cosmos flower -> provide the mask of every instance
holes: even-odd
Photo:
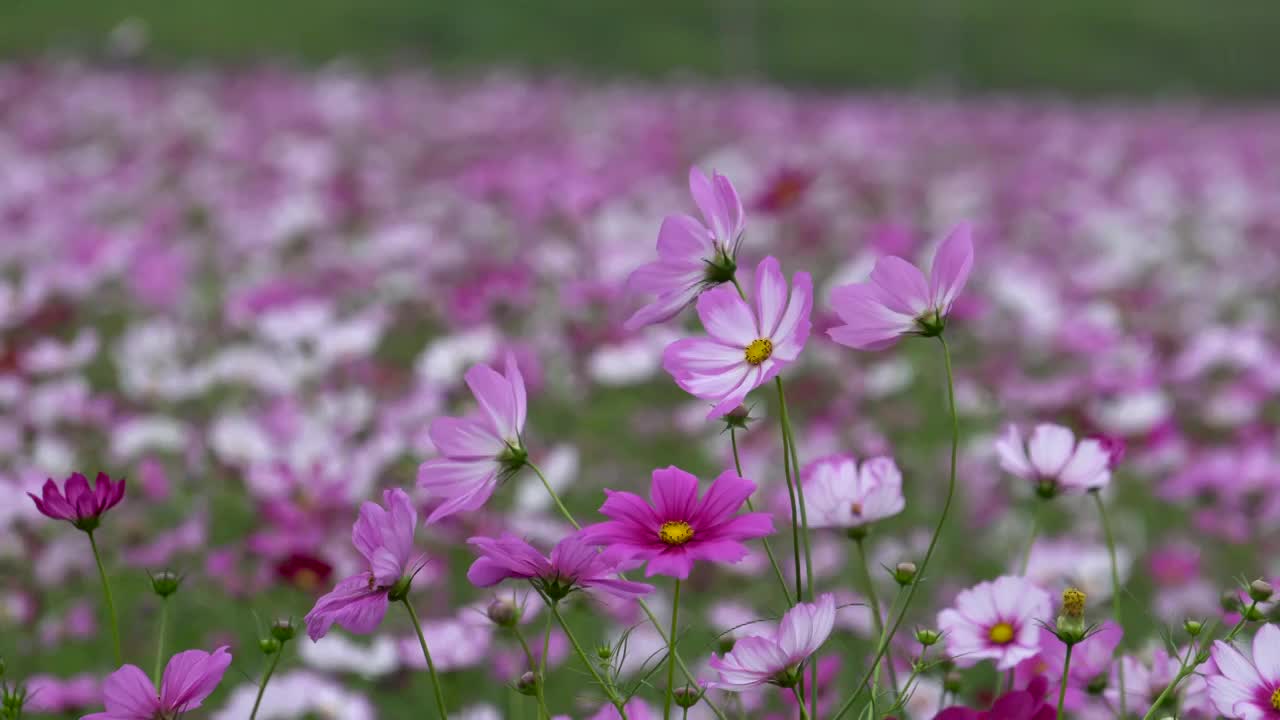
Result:
[[[833,629],[836,611],[834,596],[828,593],[820,596],[815,603],[799,603],[785,613],[775,632],[766,636],[750,636],[739,639],[723,658],[713,654],[709,664],[720,675],[720,680],[712,683],[713,687],[734,692],[741,692],[767,683],[789,688],[798,681],[804,661],[821,647]]]
[[[1106,621],[1095,631],[1074,646],[1068,672],[1067,687],[1063,708],[1077,713],[1089,706],[1092,695],[1091,687],[1106,687],[1114,658],[1114,653],[1124,634],[1120,626],[1111,621]],[[1039,655],[1020,664],[1017,668],[1017,678],[1029,682],[1037,676],[1043,676],[1060,679],[1065,661],[1066,645],[1055,636],[1052,630],[1041,627],[1040,632],[1040,645],[1042,649]]]
[[[323,637],[335,623],[356,634],[371,633],[383,619],[390,600],[400,600],[407,594],[413,573],[421,564],[421,556],[414,552],[414,537],[417,521],[417,513],[406,493],[398,488],[384,491],[384,507],[372,502],[365,502],[353,527],[352,542],[369,564],[369,570],[344,579],[329,593],[321,597],[305,618],[309,636],[313,641]]]
[[[935,336],[941,334],[953,303],[963,289],[972,268],[973,258],[971,226],[961,223],[950,232],[937,251],[929,278],[918,268],[899,257],[890,255],[879,259],[867,281],[837,287],[832,293],[832,308],[844,324],[830,329],[827,334],[837,343],[861,350],[880,350],[892,346],[901,337],[907,335]]]
[[[652,585],[617,579],[617,563],[611,562],[596,547],[575,534],[562,539],[553,549],[548,559],[523,539],[506,532],[500,538],[472,537],[467,541],[482,554],[472,565],[467,574],[468,580],[478,587],[490,587],[508,578],[527,579],[554,600],[559,600],[576,589],[590,590],[595,589],[623,598],[637,597],[653,591]]]
[[[663,366],[682,389],[699,398],[715,404],[707,417],[720,417],[741,404],[747,393],[776,376],[778,372],[796,359],[803,348],[809,334],[813,284],[808,273],[796,272],[790,292],[775,257],[766,257],[755,271],[755,303],[749,305],[732,286],[721,286],[703,293],[697,300],[697,312],[708,336],[681,339],[668,346],[663,354]]]
[[[1241,720],[1274,720],[1280,717],[1280,627],[1266,623],[1256,633],[1252,642],[1252,657],[1247,656],[1231,645],[1220,640],[1215,643],[1211,654],[1219,673],[1207,678],[1209,695],[1214,708],[1225,717]]]
[[[948,654],[960,667],[968,667],[988,659],[994,661],[998,670],[1007,670],[1040,653],[1040,622],[1048,621],[1051,610],[1049,593],[1023,578],[1015,576],[1003,576],[992,581],[986,581],[959,593],[954,607],[943,610],[938,616],[938,625],[946,640]]]
[[[1176,648],[1172,655],[1163,646],[1150,650],[1149,657],[1140,659],[1126,654],[1113,666],[1104,696],[1111,707],[1118,707],[1120,699],[1118,669],[1123,666],[1126,706],[1131,711],[1149,707],[1171,683],[1178,674],[1183,658],[1189,651],[1185,648]],[[1199,718],[1213,715],[1205,676],[1216,673],[1216,665],[1211,658],[1199,667],[1199,671],[1186,678],[1168,699],[1173,707],[1178,707],[1187,718]]]
[[[426,518],[429,524],[459,512],[475,510],[483,505],[493,493],[499,481],[522,467],[527,457],[521,437],[527,412],[524,380],[513,356],[507,355],[504,375],[483,364],[471,367],[464,376],[481,409],[471,418],[440,417],[431,423],[429,434],[441,457],[426,461],[419,468],[417,479],[418,486],[445,500]]]
[[[1050,684],[1047,678],[1039,675],[1024,689],[1006,693],[996,700],[989,710],[983,711],[957,706],[948,707],[935,716],[935,720],[1055,720],[1057,714],[1054,706],[1048,702]]]
[[[646,576],[664,575],[686,579],[695,561],[703,560],[721,563],[737,563],[749,553],[743,541],[772,534],[774,530],[772,519],[767,513],[736,514],[755,489],[755,484],[730,471],[722,472],[699,501],[697,477],[672,466],[653,471],[651,487],[652,506],[639,496],[629,492],[606,490],[607,499],[599,511],[612,520],[583,528],[583,540],[607,547],[608,551],[623,560],[647,561]]]
[[[219,684],[232,659],[227,647],[223,646],[210,653],[199,650],[190,650],[176,654],[169,661],[164,671],[159,692],[144,672],[135,665],[125,665],[108,676],[103,685],[103,697],[106,711],[85,716],[81,720],[149,720],[178,717],[198,708]]]
[[[630,330],[671,319],[708,288],[733,280],[736,270],[736,257],[744,226],[744,210],[738,194],[728,179],[716,172],[710,180],[696,167],[689,172],[690,191],[705,223],[687,215],[672,215],[664,219],[657,241],[658,259],[635,270],[627,281],[631,290],[656,296],[652,302],[639,310],[627,321],[625,327]]]
[[[1074,433],[1068,428],[1052,424],[1037,424],[1025,448],[1019,428],[1011,423],[995,445],[1002,469],[1017,477],[1036,484],[1037,491],[1042,495],[1051,496],[1060,490],[1077,493],[1103,488],[1110,482],[1111,453],[1099,440],[1091,438],[1083,439],[1077,443]]]
[[[101,516],[120,502],[125,494],[126,480],[113,481],[106,473],[99,472],[91,489],[85,476],[78,472],[71,475],[64,483],[64,487],[61,492],[52,479],[48,479],[42,489],[42,498],[28,492],[40,513],[56,520],[64,520],[83,531],[90,532],[98,527]]]
[[[886,456],[865,460],[860,466],[853,457],[846,455],[835,455],[813,461],[803,471],[806,507],[810,528],[855,528],[895,515],[903,510],[905,502],[902,492],[902,476],[894,461]]]

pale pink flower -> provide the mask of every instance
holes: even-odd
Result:
[[[712,687],[739,693],[769,683],[789,688],[798,681],[804,661],[821,647],[833,629],[836,609],[834,596],[828,593],[820,596],[815,604],[799,603],[784,615],[776,630],[771,635],[757,635],[740,638],[723,658],[713,654],[709,664],[721,676],[719,681],[711,683]]]
[[[1111,455],[1107,447],[1098,439],[1088,438],[1077,441],[1073,432],[1065,427],[1052,424],[1038,424],[1025,446],[1018,426],[1010,424],[995,445],[1002,469],[1017,477],[1033,483],[1041,494],[1052,495],[1059,491],[1081,493],[1102,488],[1109,484]]]
[[[106,711],[85,716],[81,720],[151,720],[177,717],[200,707],[204,700],[215,690],[233,659],[225,645],[210,653],[198,650],[191,650],[179,653],[170,659],[163,673],[159,692],[141,669],[133,665],[125,665],[108,676],[102,689]]]
[[[1015,576],[1003,576],[991,581],[986,581],[959,593],[954,607],[943,610],[938,616],[938,625],[945,637],[948,655],[961,667],[969,667],[983,660],[993,660],[998,670],[1007,670],[1040,653],[1040,623],[1050,620],[1051,600],[1047,592],[1024,578]]]
[[[1208,678],[1208,688],[1210,699],[1215,709],[1225,717],[1237,720],[1280,720],[1280,627],[1266,623],[1257,632],[1252,641],[1252,657],[1247,656],[1233,646],[1222,641],[1215,641],[1212,656],[1219,673]]]
[[[902,491],[902,475],[894,461],[886,456],[864,460],[860,466],[852,456],[835,455],[813,461],[803,470],[806,509],[810,527],[821,528],[850,528],[859,527],[898,514],[906,507]]]

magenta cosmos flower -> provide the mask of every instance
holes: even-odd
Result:
[[[937,250],[929,279],[919,268],[897,256],[886,256],[878,260],[868,281],[837,287],[832,294],[832,308],[845,324],[829,329],[828,334],[837,343],[861,350],[879,350],[892,346],[903,335],[935,336],[941,334],[953,303],[963,289],[972,268],[973,252],[970,227],[966,222],[953,229]]]
[[[322,638],[335,623],[354,633],[368,633],[373,631],[381,621],[391,600],[399,601],[406,596],[413,575],[422,564],[422,556],[415,552],[414,537],[417,521],[417,513],[405,491],[395,488],[384,492],[385,508],[373,502],[364,502],[352,532],[353,544],[370,565],[368,570],[340,581],[333,591],[321,597],[305,618],[309,636],[314,640]]]
[[[485,365],[477,365],[467,371],[465,379],[479,406],[479,412],[472,418],[441,417],[432,422],[428,432],[441,457],[426,461],[418,468],[417,485],[434,495],[445,499],[429,516],[427,522],[432,523],[450,515],[479,508],[490,498],[498,483],[520,469],[528,458],[521,439],[526,416],[526,392],[523,378],[513,356],[507,355],[504,375]]]
[[[1031,681],[1025,689],[1006,693],[997,699],[989,710],[982,711],[960,706],[948,707],[935,716],[935,720],[1055,720],[1057,713],[1055,707],[1049,702],[1050,688],[1050,681],[1041,675]]]
[[[92,489],[85,475],[75,472],[65,481],[62,492],[51,478],[47,480],[42,489],[42,498],[28,492],[40,513],[53,519],[67,521],[80,530],[90,532],[97,528],[102,515],[121,501],[126,491],[126,480],[113,481],[106,473],[99,472]]]
[[[790,688],[801,678],[803,662],[821,647],[832,631],[835,618],[835,597],[829,593],[821,595],[815,604],[799,603],[785,614],[775,632],[767,636],[749,636],[737,640],[732,650],[722,658],[713,654],[708,665],[719,673],[720,679],[711,686],[739,693],[764,684],[772,684]]]
[[[1211,676],[1207,680],[1210,699],[1215,709],[1225,717],[1241,720],[1280,720],[1280,627],[1268,623],[1259,629],[1252,641],[1252,658],[1248,657],[1230,644],[1220,641],[1215,641],[1212,656],[1219,673]]]
[[[682,339],[670,344],[664,352],[663,365],[683,390],[715,404],[708,417],[720,417],[738,406],[750,391],[773,378],[784,367],[796,359],[805,345],[811,327],[812,283],[808,273],[796,272],[790,292],[775,257],[766,257],[755,271],[755,304],[750,306],[732,286],[721,286],[705,292],[698,298],[697,311],[708,336]]]
[[[960,667],[969,667],[983,660],[993,660],[998,670],[1007,670],[1040,653],[1040,622],[1048,621],[1051,610],[1051,601],[1048,593],[1025,578],[1014,576],[1004,576],[992,581],[985,581],[958,594],[954,606],[939,613],[938,624],[946,639],[948,654]]]
[[[81,720],[158,720],[181,717],[186,713],[199,707],[218,685],[233,658],[225,645],[210,653],[198,650],[190,650],[176,654],[169,661],[163,673],[159,692],[144,672],[135,665],[125,665],[107,677],[103,686],[105,711],[84,716]]]
[[[1002,469],[1017,477],[1035,483],[1038,493],[1050,498],[1060,490],[1080,493],[1105,487],[1110,481],[1111,454],[1101,441],[1091,438],[1077,442],[1074,433],[1068,428],[1051,424],[1041,424],[1036,426],[1025,448],[1021,433],[1016,425],[1010,425],[995,445]]]
[[[630,330],[667,320],[676,315],[706,289],[733,280],[736,270],[736,257],[744,226],[744,212],[742,202],[729,180],[717,172],[709,180],[698,168],[691,168],[689,176],[690,191],[706,223],[687,215],[669,215],[661,225],[657,242],[658,259],[635,270],[627,281],[631,290],[656,296],[652,302],[639,310],[627,321],[625,327]]]
[[[737,563],[749,553],[743,542],[774,533],[773,521],[767,513],[736,514],[755,489],[755,484],[728,470],[717,477],[700,501],[698,495],[698,479],[691,474],[672,466],[653,471],[651,487],[652,506],[642,498],[630,492],[606,490],[607,499],[599,511],[612,520],[584,528],[581,535],[588,542],[606,546],[608,552],[622,560],[647,561],[646,576],[662,575],[686,579],[696,560],[729,563]]]
[[[598,590],[623,598],[637,597],[651,592],[653,587],[647,584],[619,579],[617,563],[575,534],[562,539],[553,549],[549,558],[544,556],[525,540],[505,532],[500,538],[473,537],[468,540],[481,554],[468,571],[468,580],[478,587],[489,587],[509,578],[529,579],[536,587],[553,600],[560,600],[576,589]]]
[[[886,456],[865,460],[860,466],[854,458],[847,455],[837,455],[815,460],[804,469],[803,477],[807,515],[810,527],[821,528],[856,528],[898,514],[906,507],[902,491],[902,475],[894,461]]]

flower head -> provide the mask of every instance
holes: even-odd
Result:
[[[857,528],[901,512],[905,506],[902,490],[902,476],[894,461],[886,456],[865,460],[860,466],[852,456],[836,455],[813,461],[803,471],[807,515],[810,527]]]
[[[703,217],[703,222],[688,215],[673,215],[664,219],[657,241],[659,259],[638,268],[627,281],[632,290],[657,296],[652,302],[636,312],[625,324],[628,330],[671,319],[707,289],[732,280],[736,271],[736,257],[744,226],[744,210],[739,196],[727,178],[716,172],[711,179],[696,168],[691,168],[689,176],[690,191]]]
[[[833,309],[845,324],[829,329],[828,334],[836,342],[856,349],[879,350],[892,346],[903,335],[940,335],[952,306],[967,281],[973,262],[973,251],[970,225],[961,223],[952,230],[937,250],[929,279],[918,267],[896,256],[881,257],[873,269],[869,280],[836,288],[831,296]]]
[[[106,711],[85,716],[82,720],[165,720],[179,717],[190,711],[197,709],[219,684],[232,659],[227,647],[223,646],[210,653],[199,650],[190,650],[176,654],[169,661],[164,671],[159,692],[144,672],[135,665],[124,665],[106,678],[103,688],[103,695]]]
[[[106,473],[99,472],[92,488],[84,474],[76,473],[67,478],[61,492],[52,479],[48,479],[42,489],[42,498],[28,493],[41,513],[53,519],[67,521],[80,530],[90,532],[98,527],[101,516],[120,502],[125,494],[126,480],[113,481]]]
[[[1207,681],[1210,699],[1216,711],[1226,717],[1244,720],[1275,720],[1280,717],[1280,627],[1267,623],[1259,629],[1252,641],[1252,657],[1247,656],[1233,646],[1222,641],[1216,641],[1211,655],[1218,669],[1218,674],[1210,676]]]
[[[720,681],[712,683],[713,687],[729,691],[740,692],[765,684],[774,684],[785,687],[793,686],[799,679],[803,662],[823,644],[832,631],[835,619],[835,600],[831,593],[820,595],[816,603],[799,603],[785,614],[773,634],[750,636],[739,639],[731,650],[722,658],[713,654],[709,665],[720,674]]]
[[[599,511],[612,520],[583,528],[583,540],[607,547],[614,557],[648,562],[646,576],[659,574],[685,579],[696,560],[736,563],[749,553],[742,541],[773,534],[773,521],[767,513],[736,514],[755,489],[755,484],[728,470],[717,477],[702,498],[698,498],[698,478],[673,466],[653,471],[651,488],[652,506],[639,496],[629,492],[606,490],[607,499]]]
[[[617,579],[618,566],[594,546],[575,534],[562,539],[553,549],[549,558],[544,556],[527,542],[509,533],[505,533],[498,538],[472,537],[467,541],[482,554],[468,570],[467,577],[476,587],[489,587],[509,578],[528,579],[552,600],[559,600],[575,589],[591,590],[596,589],[620,597],[636,597],[652,592],[652,585]]]
[[[1055,720],[1057,714],[1054,706],[1048,703],[1049,687],[1049,680],[1041,675],[1032,680],[1025,689],[1008,692],[998,698],[989,710],[981,711],[965,707],[957,706],[948,707],[936,716],[934,720]]]
[[[783,368],[795,360],[803,348],[809,334],[813,284],[807,272],[796,273],[790,292],[776,258],[766,257],[755,271],[755,303],[750,306],[733,287],[723,286],[707,291],[698,298],[697,311],[708,337],[685,338],[669,345],[664,352],[663,365],[683,390],[715,404],[708,417],[719,417],[736,408],[750,391],[771,379]]]
[[[1046,621],[1050,612],[1050,597],[1047,592],[1022,577],[1004,576],[992,581],[985,581],[958,594],[954,607],[939,612],[938,625],[946,639],[948,653],[959,666],[968,667],[986,659],[994,660],[998,670],[1007,670],[1036,655],[1040,649],[1040,626],[1036,623]]]
[[[486,365],[476,365],[467,371],[465,379],[481,410],[472,418],[443,417],[436,419],[429,428],[430,437],[441,457],[426,461],[419,468],[417,480],[419,486],[445,501],[426,518],[429,524],[458,512],[476,510],[489,499],[500,480],[522,467],[528,457],[521,438],[527,410],[524,380],[513,356],[508,354],[503,375]]]
[[[1091,438],[1083,439],[1078,442],[1070,429],[1055,424],[1041,424],[1036,426],[1025,448],[1021,434],[1016,425],[1010,425],[1000,439],[995,442],[1002,469],[1017,477],[1035,483],[1037,492],[1049,498],[1060,490],[1080,493],[1105,487],[1110,481],[1110,453],[1099,440]]]
[[[311,639],[319,640],[335,622],[353,633],[369,633],[377,627],[385,613],[390,600],[403,598],[417,566],[421,566],[421,556],[416,553],[414,547],[417,513],[405,492],[397,488],[384,492],[384,507],[372,502],[365,502],[353,527],[352,538],[354,546],[368,562],[369,570],[342,580],[331,592],[321,597],[304,619]]]

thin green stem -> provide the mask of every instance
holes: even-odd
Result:
[[[117,666],[123,665],[122,644],[117,615],[110,584],[93,531],[88,531],[87,534],[89,538],[102,585],[113,637],[115,658]]]
[[[1067,643],[1066,648],[1064,663],[1057,704],[1057,712],[1056,716],[1060,718],[1064,717],[1063,712],[1063,708],[1068,681],[1068,676],[1074,643]],[[1122,719],[1125,716],[1121,715]]]
[[[877,638],[877,644],[882,641],[885,628],[879,600],[871,572],[865,546],[864,538],[854,538],[859,565],[873,617],[873,625]],[[892,689],[896,695],[898,687],[896,673],[892,663],[892,652],[886,652],[884,663],[887,667]],[[872,695],[873,701],[878,688],[879,677],[880,673],[877,667],[872,680]]]
[[[1029,530],[1027,539],[1023,549],[1019,572],[1019,576],[1025,576],[1029,565],[1029,561],[1039,532],[1039,520],[1040,508],[1038,503],[1032,510],[1031,515],[1031,524]]]
[[[785,578],[767,537],[761,537],[762,543],[771,565],[778,580],[788,607],[793,604]],[[741,478],[742,470],[736,438],[736,428],[730,427],[731,442],[736,471]],[[748,497],[746,503],[748,510],[755,513],[755,509],[750,497]]]
[[[791,423],[781,377],[775,377],[775,383],[777,388],[785,443],[785,451],[789,453],[791,463],[795,476],[796,504],[799,508],[805,567],[807,598],[810,603],[814,602],[814,578],[807,512],[802,479],[800,475],[801,471],[794,429]],[[817,716],[818,690],[817,685],[818,665],[816,656],[810,660],[810,696],[811,714]]]
[[[804,700],[798,687],[793,685],[792,690],[793,694],[796,698],[802,720],[809,720],[811,716],[805,705]]]
[[[622,700],[600,674],[588,657],[561,614],[558,608],[558,604],[543,596],[554,617],[568,638],[575,652],[594,680],[606,694],[609,701],[617,710],[622,720],[629,720]]]
[[[1188,661],[1184,661],[1177,674],[1170,683],[1153,702],[1142,720],[1151,720],[1163,705],[1170,695],[1174,693],[1181,682],[1194,673],[1197,668],[1209,659],[1209,653],[1203,649],[1194,655],[1188,654]],[[1255,600],[1245,611],[1240,619],[1223,641],[1230,644],[1249,621],[1249,618],[1256,610],[1258,604]]]
[[[678,640],[678,619],[681,585],[679,578],[675,578],[673,591],[671,627],[668,642],[667,682],[664,705],[664,720],[670,720],[670,714],[674,695],[675,659]]]
[[[531,460],[526,460],[526,464],[534,471],[542,483],[563,517],[578,531],[582,528],[565,506],[562,501],[538,466]]]
[[[959,423],[955,400],[954,379],[949,348],[944,338],[937,335],[943,351],[952,428],[952,437],[948,486],[942,511],[915,579],[908,587],[902,608],[893,624],[878,648],[873,664],[881,659],[887,651],[888,647],[910,608],[911,604],[922,579],[927,577],[927,570],[946,522],[955,495],[957,461],[959,438]],[[871,673],[870,667],[850,696],[834,715],[832,720],[838,720],[851,708],[868,684]]]
[[[416,611],[406,597],[402,602],[408,613],[420,643],[432,683],[434,695],[441,720],[446,720],[449,716],[438,675],[421,627]]]
[[[1113,617],[1118,627],[1123,627],[1121,616],[1121,586],[1115,541],[1104,502],[1101,497],[1101,493],[1096,490],[1092,492],[1099,514],[1103,529],[1109,555],[1112,586],[1112,593]],[[1124,667],[1124,662],[1116,664],[1119,693],[1120,718],[1127,718],[1127,706]]]
[[[267,686],[277,666],[284,651],[284,644],[273,654],[272,660],[261,680],[249,720],[255,720],[258,711]]]
[[[543,679],[538,664],[533,655],[531,649],[517,623],[511,628],[525,655],[530,671],[534,673],[536,678],[535,693],[539,711],[539,718],[551,718],[545,702]]]
[[[160,615],[157,640],[157,646],[153,676],[153,682],[158,689],[161,684],[162,670],[164,662],[164,652],[166,631],[168,610],[168,597],[162,597],[161,602]]]

